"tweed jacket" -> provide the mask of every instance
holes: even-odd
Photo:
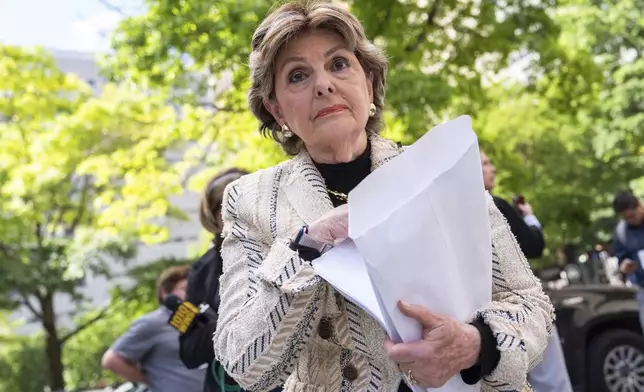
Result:
[[[383,346],[386,334],[376,321],[358,307],[344,298],[314,273],[311,265],[289,248],[289,241],[304,224],[310,224],[333,207],[320,174],[305,151],[297,156],[274,167],[245,176],[228,186],[223,199],[224,239],[222,249],[224,272],[220,281],[221,302],[217,329],[213,337],[215,355],[231,376],[245,389],[258,392],[282,385],[287,392],[381,391],[394,392],[403,378],[396,363],[388,359]],[[506,222],[488,194],[488,209],[493,239],[493,301],[471,317],[481,317],[491,327],[501,354],[499,363],[493,372],[481,381],[481,391],[529,391],[525,374],[539,361],[546,346],[553,319],[553,308],[538,279],[533,275]],[[394,143],[379,137],[372,137],[372,171],[402,151]]]

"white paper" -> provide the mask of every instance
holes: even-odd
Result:
[[[344,297],[359,306],[373,317],[387,332],[391,336],[394,332],[383,314],[365,265],[365,263],[351,239],[346,239],[329,251],[317,259],[312,262],[314,268],[317,274],[327,281],[332,282],[337,291],[341,293]]]
[[[491,253],[491,237],[478,143],[468,117],[463,116],[434,128],[401,154],[369,176],[349,194],[349,221],[350,235],[363,258],[384,312],[390,316],[397,333],[404,342],[412,342],[421,339],[421,328],[417,322],[401,314],[396,305],[399,300],[422,305],[437,313],[444,314],[463,322],[468,321],[475,311],[491,301],[492,274]],[[440,391],[461,392],[478,390],[479,386],[467,386],[457,375]]]
[[[316,271],[339,291],[359,305],[380,322],[394,341],[413,342],[421,339],[421,328],[417,322],[401,314],[397,307],[399,300],[424,306],[437,313],[447,315],[463,322],[468,321],[474,312],[490,303],[492,285],[491,238],[478,144],[468,116],[463,116],[434,128],[402,153],[372,173],[349,194],[349,231],[355,247],[341,245],[331,250],[314,264]],[[451,392],[472,392],[480,389],[478,385],[468,387],[458,374],[443,387],[432,391]],[[413,391],[422,392],[423,388],[415,387]]]

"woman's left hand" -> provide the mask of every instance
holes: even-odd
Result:
[[[399,364],[401,372],[408,378],[410,382],[426,388],[435,388],[443,386],[447,381],[461,371],[475,365],[480,351],[481,339],[478,329],[471,325],[461,323],[451,318],[442,316],[434,313],[422,306],[407,304],[401,301],[398,306],[402,313],[408,317],[416,319],[422,325],[422,340],[412,343],[403,343],[397,344],[389,340],[384,343],[388,356]]]

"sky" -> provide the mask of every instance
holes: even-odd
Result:
[[[109,46],[109,34],[123,17],[120,13],[109,9],[99,0],[0,0],[0,43],[23,46],[38,45],[51,49],[68,50],[93,53],[105,51]],[[109,3],[120,7],[128,14],[133,14],[136,8],[140,9],[141,0],[109,0]]]

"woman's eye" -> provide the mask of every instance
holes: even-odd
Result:
[[[306,75],[303,72],[299,71],[294,71],[290,73],[289,78],[289,83],[296,83],[300,82],[304,80]]]
[[[349,63],[347,59],[339,57],[339,58],[334,59],[332,63],[332,68],[335,72],[336,71],[342,70],[349,67]]]

